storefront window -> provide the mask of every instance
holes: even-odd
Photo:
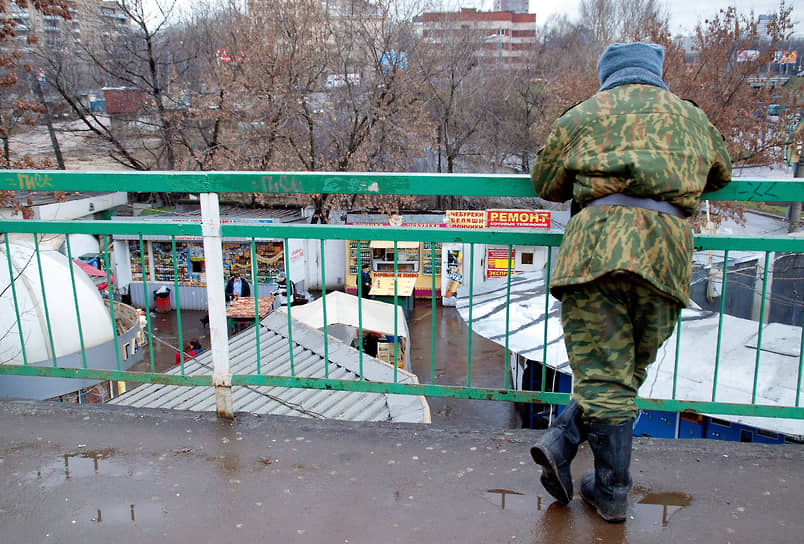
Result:
[[[349,274],[355,275],[359,272],[358,265],[357,250],[358,252],[358,241],[350,240],[349,243],[349,261],[348,265],[349,269]],[[363,240],[365,241],[360,241],[360,250],[361,258],[360,256],[361,265],[364,263],[372,263],[372,251],[369,241]]]
[[[268,283],[274,280],[280,271],[284,270],[285,264],[285,258],[283,242],[255,242],[255,252],[257,264],[257,283]],[[248,241],[240,243],[223,243],[224,276],[228,278],[235,272],[239,272],[249,279],[252,275],[251,254],[251,245]]]
[[[423,242],[422,261],[422,269],[424,275],[432,275],[432,271],[433,253],[435,260],[435,275],[441,275],[441,266],[442,252],[441,243]]]
[[[380,242],[372,241],[373,255],[372,270],[377,272],[394,273],[394,242]],[[397,252],[397,272],[419,273],[419,244],[415,242],[415,247],[410,247],[414,244],[407,242],[398,242],[396,250]]]
[[[204,287],[206,283],[206,266],[202,241],[177,241],[174,257],[172,242],[153,241],[146,242],[145,269],[146,279],[161,282],[176,282],[182,286]],[[262,283],[270,283],[285,267],[283,242],[256,242],[255,247],[257,266],[257,282]],[[222,244],[224,267],[224,276],[228,278],[235,270],[250,279],[252,275],[250,242]],[[133,281],[142,281],[142,260],[138,241],[129,241],[129,249]],[[178,278],[174,273],[174,260]],[[149,277],[153,267],[153,278]]]
[[[129,241],[129,252],[131,261],[132,279],[135,281],[143,281],[143,262],[140,250],[140,245],[139,241]],[[150,263],[149,265],[148,243],[144,241],[143,246],[145,250],[144,271],[146,281],[151,278],[149,276]]]

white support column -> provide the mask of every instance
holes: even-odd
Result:
[[[201,206],[203,243],[205,262],[210,335],[213,364],[213,384],[215,390],[217,417],[229,419],[233,419],[233,410],[228,343],[228,329],[226,315],[225,289],[223,271],[222,246],[218,195],[214,193],[201,193],[200,198]]]

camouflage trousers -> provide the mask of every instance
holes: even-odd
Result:
[[[604,424],[617,424],[636,418],[637,410],[634,402],[639,388],[646,378],[648,366],[654,361],[659,348],[672,333],[680,313],[680,303],[664,295],[641,277],[627,272],[615,272],[588,283],[564,288],[561,295],[564,338],[573,374],[573,397],[583,410],[585,419]]]

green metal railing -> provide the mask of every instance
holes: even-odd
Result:
[[[173,192],[209,194],[250,192],[285,194],[318,194],[322,193],[400,195],[535,196],[527,176],[501,175],[383,174],[345,173],[187,172],[103,173],[7,170],[0,172],[0,189],[83,192],[105,190],[136,192]],[[509,385],[510,357],[507,333],[505,338],[506,360],[500,388],[479,387],[471,385],[472,290],[469,295],[469,341],[465,384],[435,384],[436,334],[432,334],[430,383],[399,383],[395,369],[392,382],[375,382],[362,379],[362,338],[359,352],[361,380],[353,381],[297,376],[293,364],[292,307],[288,307],[288,338],[291,369],[290,376],[264,375],[260,359],[256,360],[257,374],[228,375],[228,361],[222,364],[222,376],[216,376],[219,362],[215,358],[216,371],[207,375],[185,375],[183,363],[178,374],[156,372],[151,348],[148,372],[123,371],[118,353],[117,368],[110,371],[87,367],[86,362],[78,368],[59,367],[54,356],[52,365],[42,366],[27,360],[24,350],[18,364],[0,364],[0,374],[154,383],[187,386],[272,386],[524,402],[566,404],[569,395],[545,390],[544,385],[537,391],[516,390]],[[144,272],[143,236],[168,236],[175,256],[177,238],[193,237],[219,244],[222,238],[250,239],[252,267],[256,267],[255,239],[291,240],[302,239],[320,240],[322,255],[320,271],[322,284],[326,281],[323,245],[325,240],[371,240],[377,238],[377,228],[347,225],[301,225],[205,224],[150,221],[145,222],[1,220],[0,228],[8,256],[8,233],[45,234],[92,234],[103,238],[102,261],[108,273],[111,260],[107,237],[117,235],[137,238]],[[804,349],[799,348],[797,375],[789,377],[796,386],[795,404],[773,405],[756,403],[757,382],[760,372],[763,327],[759,326],[752,403],[717,403],[718,372],[728,367],[728,361],[720,361],[723,306],[718,331],[714,381],[710,400],[686,400],[677,398],[675,380],[672,398],[638,399],[639,408],[804,420],[801,395]],[[511,255],[517,245],[559,247],[562,236],[559,232],[541,232],[383,227],[381,239],[394,241],[395,256],[398,242],[469,243],[473,254],[476,243],[508,247],[509,265],[506,299],[506,331],[510,323]],[[804,237],[696,235],[696,249],[723,252],[723,263],[727,262],[731,251],[750,251],[765,254],[765,269],[772,252],[804,253]],[[804,180],[737,180],[721,191],[705,195],[707,200],[785,202],[804,200]],[[436,326],[435,251],[431,251],[433,330]],[[146,303],[148,345],[153,346],[145,273],[142,280]],[[760,324],[764,319],[768,274],[764,275]],[[5,295],[18,302],[15,281]],[[541,343],[546,347],[543,360],[547,360],[547,318]],[[181,301],[177,298],[177,312],[181,331]],[[547,252],[548,282],[551,255]],[[475,283],[470,267],[469,287]],[[223,284],[209,286],[223,292]],[[543,366],[541,384],[547,383]],[[17,314],[17,334],[22,335]],[[724,276],[722,300],[726,299]],[[6,265],[13,278],[10,260]],[[174,279],[178,277],[174,258]],[[394,275],[399,274],[395,258]],[[395,344],[394,362],[399,355]],[[545,316],[549,310],[545,296]],[[257,358],[260,351],[257,333]],[[109,284],[110,296],[115,286]],[[290,273],[286,258],[286,274]],[[804,347],[804,335],[799,342]]]

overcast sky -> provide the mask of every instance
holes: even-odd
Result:
[[[671,18],[671,29],[674,34],[690,34],[696,23],[716,14],[718,10],[727,6],[736,6],[739,12],[749,14],[752,9],[755,15],[770,13],[778,9],[780,0],[663,0],[663,4],[669,7]],[[577,19],[580,0],[530,0],[530,12],[537,14],[537,24],[541,26],[552,13],[565,13],[572,19]],[[455,9],[460,6],[473,7],[483,10],[491,10],[493,6],[493,0],[441,0],[443,6]],[[796,23],[795,32],[800,35],[804,32],[804,25],[800,24],[804,17],[804,8],[800,7],[792,12],[792,20]],[[182,7],[190,6],[200,0],[177,0],[177,4]],[[157,1],[167,6],[172,0],[145,0],[149,3]],[[796,2],[788,0],[786,5],[795,6]]]
[[[773,12],[779,8],[779,0],[723,0],[719,1],[705,0],[664,0],[664,5],[669,7],[672,29],[673,33],[686,33],[692,30],[698,21],[713,16],[718,10],[727,6],[735,6],[741,12],[748,14],[753,9],[755,15]],[[565,13],[572,19],[577,17],[580,0],[530,0],[530,12],[537,14],[537,24],[542,25],[550,14],[557,13]],[[799,23],[796,26],[796,34],[802,34],[802,28],[801,21],[804,16],[804,10],[800,7],[792,12],[792,20]],[[484,10],[490,10],[493,6],[493,0],[474,0],[474,4]],[[462,5],[472,5],[472,0],[463,0]],[[787,5],[795,6],[795,2],[788,1]]]

